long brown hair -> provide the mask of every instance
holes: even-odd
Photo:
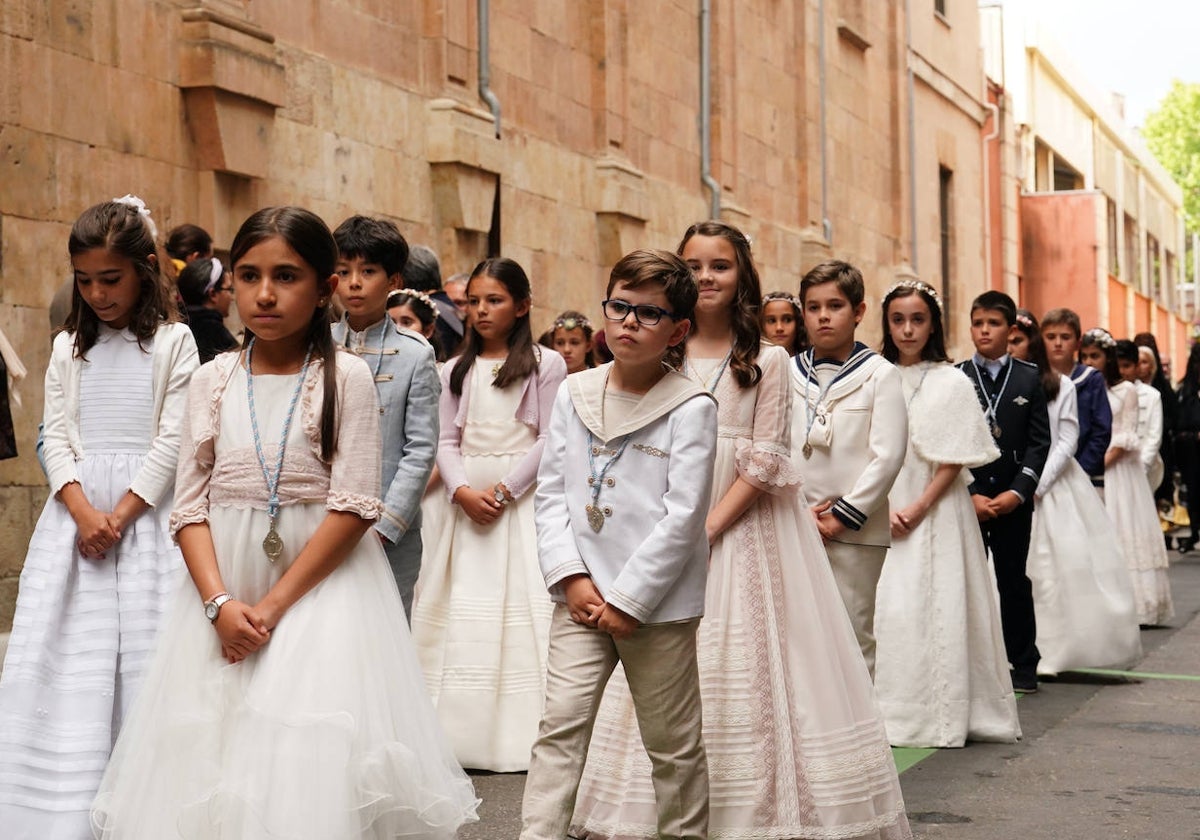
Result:
[[[508,356],[492,382],[493,387],[502,389],[512,383],[524,380],[538,369],[539,361],[534,349],[534,343],[530,322],[529,310],[517,319],[507,338]],[[524,269],[515,261],[507,258],[492,258],[479,263],[471,273],[467,286],[468,294],[472,282],[481,277],[489,277],[501,283],[517,305],[532,299],[530,282]],[[451,373],[450,388],[454,395],[461,396],[464,380],[483,348],[483,339],[472,325],[467,328],[462,352]]]
[[[327,225],[311,211],[294,206],[264,208],[251,215],[238,230],[230,249],[230,261],[232,270],[253,246],[274,236],[280,237],[315,271],[320,294],[328,301],[331,296],[330,278],[334,275],[338,254],[337,245]],[[329,463],[337,451],[337,422],[338,410],[336,368],[337,349],[331,337],[329,302],[315,308],[306,337],[314,355],[322,361],[324,394],[321,412],[321,459]],[[242,348],[247,347],[254,333],[247,325]]]
[[[103,249],[131,260],[140,283],[139,296],[131,314],[129,326],[141,347],[152,338],[160,324],[178,320],[178,314],[161,275],[152,228],[137,207],[117,201],[107,201],[92,206],[82,213],[72,227],[68,242],[69,255],[73,257],[95,249]],[[99,332],[100,319],[82,297],[77,282],[72,283],[71,308],[64,325],[67,332],[75,336],[75,357],[82,358],[95,345]]]
[[[677,248],[676,253],[681,256],[688,241],[695,235],[724,238],[734,249],[737,265],[737,284],[731,308],[731,324],[733,336],[729,367],[740,387],[747,388],[756,385],[761,380],[762,372],[756,362],[762,339],[760,323],[760,313],[762,296],[760,279],[751,255],[751,247],[748,238],[736,227],[716,219],[692,224],[687,230]]]
[[[1041,384],[1049,402],[1057,398],[1061,385],[1061,375],[1050,366],[1044,342],[1041,335],[1041,328],[1035,316],[1028,310],[1017,308],[1014,325],[1027,339],[1029,347],[1029,361],[1035,364],[1039,371]]]

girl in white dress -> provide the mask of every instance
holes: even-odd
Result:
[[[1108,386],[1108,394],[1113,417],[1111,443],[1105,455],[1105,506],[1117,532],[1125,561],[1132,579],[1135,607],[1139,623],[1145,626],[1159,625],[1173,616],[1173,608],[1167,571],[1169,563],[1154,501],[1141,465],[1137,427],[1138,407],[1136,391],[1132,383],[1122,380],[1118,368],[1118,360],[1121,356],[1136,363],[1137,351],[1132,342],[1119,343],[1105,330],[1096,327],[1084,334],[1080,352],[1080,362],[1104,373]]]
[[[762,297],[747,238],[734,227],[713,220],[689,227],[678,252],[695,272],[700,292],[694,320],[696,331],[687,341],[684,371],[715,394],[719,404],[718,451],[707,527],[713,548],[704,611],[698,637],[704,735],[710,773],[709,838],[871,838],[886,840],[911,837],[896,773],[869,676],[790,456],[791,378],[786,350],[761,343],[757,311]],[[619,673],[609,683],[594,732],[571,833],[582,838],[654,838],[656,812],[648,759],[638,733],[627,683]]]
[[[1149,383],[1142,380],[1141,373],[1143,366],[1155,366],[1153,350],[1149,347],[1135,345],[1138,355],[1137,363],[1118,360],[1118,367],[1123,379],[1134,384],[1138,397],[1139,410],[1137,431],[1139,440],[1139,458],[1153,494],[1162,483],[1164,475],[1164,462],[1160,453],[1164,430],[1164,410],[1163,399],[1158,390]]]
[[[535,347],[530,328],[530,283],[522,267],[510,259],[498,258],[479,263],[468,281],[468,325],[463,354],[447,362],[442,371],[441,427],[437,466],[451,510],[446,512],[436,539],[426,545],[411,624],[429,689],[460,762],[467,767],[504,772],[527,770],[542,711],[551,604],[538,563],[532,493],[556,394],[567,370],[560,354]]]
[[[167,532],[187,383],[198,362],[196,345],[187,326],[178,322],[160,275],[152,224],[141,200],[130,196],[90,207],[73,225],[68,245],[74,276],[71,309],[63,331],[56,336],[46,376],[44,451],[50,494],[32,537],[21,577],[12,634],[0,682],[0,833],[8,840],[89,838],[88,810],[128,707],[136,695],[167,598],[182,576],[183,563]]]
[[[1131,581],[1116,533],[1102,500],[1074,456],[1079,436],[1077,391],[1069,377],[1051,370],[1038,322],[1027,310],[1018,310],[1016,327],[1009,340],[1009,355],[1036,364],[1043,375],[1053,443],[1037,488],[1027,571],[1032,584],[1037,627],[1037,645],[1041,655],[1037,673],[1047,676],[1082,667],[1123,667],[1131,664],[1142,654]]]
[[[967,740],[1015,742],[1021,733],[1002,635],[996,583],[983,543],[970,493],[968,468],[992,462],[1000,456],[970,381],[950,363],[945,348],[940,301],[934,288],[920,281],[902,281],[888,291],[883,302],[883,356],[899,367],[907,403],[909,439],[904,464],[889,494],[892,540],[877,589],[875,627],[877,642],[875,685],[892,745],[910,747],[962,747]]]
[[[336,243],[321,219],[299,207],[261,209],[244,223],[230,246],[235,298],[249,338],[242,352],[221,355],[195,373],[189,390],[172,527],[192,579],[179,588],[143,689],[115,750],[91,814],[97,838],[352,840],[409,837],[451,839],[461,824],[474,818],[477,802],[470,782],[455,762],[426,693],[394,578],[378,539],[364,536],[380,513],[379,427],[374,383],[365,362],[334,347],[327,308],[336,283]]]
[[[808,349],[809,345],[799,302],[792,293],[781,291],[774,291],[766,294],[762,299],[760,318],[763,339],[773,344],[783,347],[790,357]]]

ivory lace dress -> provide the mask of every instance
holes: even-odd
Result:
[[[166,529],[172,500],[170,490],[124,530],[121,541],[101,559],[81,557],[76,548],[78,529],[62,501],[48,498],[32,537],[22,573],[11,639],[0,684],[0,835],[7,840],[72,840],[90,837],[88,811],[119,731],[151,655],[164,610],[183,575],[183,562]],[[155,437],[153,351],[158,335],[142,349],[131,332],[101,326],[97,342],[80,364],[77,394],[47,385],[47,418],[52,410],[77,413],[84,454],[74,467],[80,484],[94,508],[108,512],[138,480]],[[51,366],[74,350],[59,340]]]
[[[710,838],[724,840],[779,840],[795,838],[876,838],[886,840],[911,837],[896,772],[866,666],[828,564],[816,526],[800,490],[800,476],[789,457],[791,378],[785,349],[764,344],[758,359],[764,375],[759,385],[742,390],[728,371],[714,384],[719,406],[719,434],[711,504],[715,505],[739,476],[766,492],[714,543],[698,643],[704,736],[710,772]],[[581,838],[655,838],[656,812],[650,772],[623,672],[618,668],[607,688],[593,735],[571,832]],[[691,360],[688,373],[708,387],[717,377],[720,360]]]
[[[904,537],[893,538],[879,582],[876,603],[876,689],[892,745],[910,747],[962,747],[967,740],[1015,742],[1021,733],[1002,635],[996,580],[986,553],[969,492],[969,467],[989,463],[999,456],[969,379],[949,363],[925,363],[899,367],[909,412],[909,441],[904,463],[889,495],[890,511],[902,510],[919,498],[941,464],[962,464],[963,469],[914,530]]]
[[[394,579],[379,541],[368,531],[341,564],[287,612],[265,646],[237,664],[228,664],[190,579],[179,588],[142,691],[116,747],[91,815],[98,838],[226,840],[380,840],[397,837],[451,839],[461,823],[474,819],[477,802],[471,783],[456,763],[428,699]],[[196,522],[209,523],[222,579],[229,593],[245,603],[256,604],[285,572],[331,510],[344,511],[370,519],[380,515],[377,401],[370,371],[361,360],[339,352],[337,378],[339,393],[338,449],[331,464],[319,460],[323,370],[319,361],[310,366],[288,439],[279,491],[281,506],[277,527],[285,548],[273,564],[261,548],[268,527],[266,485],[254,450],[241,354],[224,354],[197,371],[189,392],[190,418],[184,429],[173,531]],[[266,463],[273,465],[297,376],[254,376],[257,416]]]
[[[1136,389],[1132,383],[1123,381],[1107,389],[1113,417],[1111,447],[1120,447],[1126,451],[1105,470],[1105,505],[1116,529],[1133,584],[1134,601],[1139,623],[1145,625],[1159,625],[1174,615],[1167,571],[1169,563],[1155,504],[1140,458],[1140,441],[1137,434],[1138,404]]]
[[[1037,646],[1041,656],[1038,673],[1051,676],[1077,667],[1127,667],[1142,654],[1130,574],[1122,553],[1122,544],[1099,494],[1075,458],[1079,429],[1076,388],[1064,375],[1057,398],[1048,407],[1053,443],[1038,486],[1027,567],[1033,594],[1037,628]]]

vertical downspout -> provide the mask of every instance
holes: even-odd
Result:
[[[914,75],[912,64],[911,25],[911,0],[905,0],[904,8],[905,20],[905,58],[907,74],[909,170],[909,203],[911,236],[910,249],[910,260],[913,271],[919,276],[918,244],[918,218],[916,184],[915,97]]]
[[[984,106],[992,114],[993,126],[992,130],[982,138],[983,161],[983,201],[984,217],[983,232],[985,255],[985,281],[988,288],[1003,288],[1003,262],[1001,268],[1001,282],[999,286],[995,285],[993,280],[992,249],[990,177],[991,171],[989,146],[992,141],[1000,137],[1001,129],[1001,114],[999,106],[988,101],[989,94],[986,71],[983,75],[984,99]],[[1000,217],[1003,218],[1003,207],[1000,208]],[[1003,179],[1001,175],[1001,191],[1003,188]],[[1002,195],[996,198],[1002,202]],[[1003,243],[1001,247],[1003,256]]]
[[[711,0],[700,0],[700,107],[701,179],[703,184],[710,192],[710,219],[720,219],[721,197],[720,185],[712,175],[711,122]]]
[[[821,199],[822,233],[827,245],[832,245],[832,224],[829,218],[828,201],[828,179],[826,101],[826,47],[825,24],[825,0],[818,0],[818,54],[820,158],[821,176]]]
[[[493,117],[495,126],[495,138],[501,138],[501,106],[499,100],[490,88],[490,17],[488,0],[477,0],[478,50],[478,80],[479,96],[489,107]]]

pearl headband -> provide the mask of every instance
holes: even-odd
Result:
[[[438,311],[436,306],[431,297],[425,293],[414,289],[403,288],[391,291],[388,295],[387,307],[402,305],[398,298],[405,297],[418,300],[428,306],[436,315]]]
[[[924,281],[912,279],[905,279],[897,282],[890,287],[885,294],[885,299],[901,289],[908,289],[921,292],[931,297],[940,309],[944,310],[943,303],[937,291],[930,285]]]

